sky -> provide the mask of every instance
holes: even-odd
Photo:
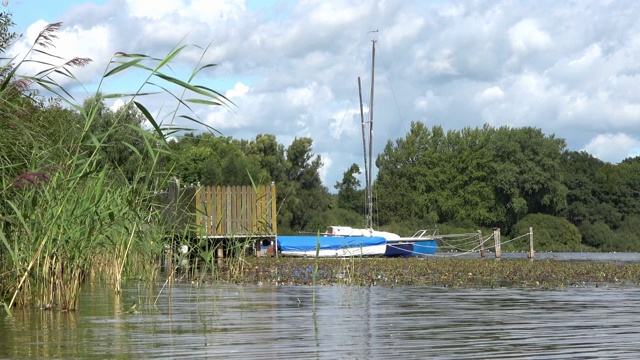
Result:
[[[640,1],[452,0],[164,0],[134,0],[58,1],[10,0],[3,10],[13,14],[14,31],[25,35],[6,53],[11,56],[24,55],[46,23],[63,22],[52,52],[65,59],[88,56],[94,62],[74,72],[80,83],[65,84],[79,102],[99,90],[106,92],[136,92],[144,78],[138,73],[125,74],[99,82],[115,52],[140,53],[163,58],[178,44],[190,45],[172,64],[173,73],[184,80],[200,61],[218,64],[202,73],[196,82],[225,94],[236,106],[195,108],[198,118],[225,136],[251,140],[260,134],[272,134],[286,147],[297,137],[313,138],[313,153],[321,156],[324,163],[320,176],[331,192],[353,162],[363,168],[363,153],[357,78],[362,78],[365,111],[369,110],[372,40],[376,40],[374,120],[374,154],[380,153],[387,142],[406,137],[412,120],[454,131],[484,126],[536,127],[546,134],[565,139],[569,150],[584,151],[612,164],[640,154],[640,21]],[[168,97],[159,96],[141,100],[153,114],[161,114],[173,105]],[[196,133],[203,129],[191,124]]]

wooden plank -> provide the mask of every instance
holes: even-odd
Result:
[[[238,201],[238,196],[237,189],[235,186],[229,188],[229,194],[231,201],[231,212],[230,221],[231,225],[229,231],[228,229],[228,234],[235,235],[237,232],[238,207],[237,203]]]
[[[220,186],[217,186],[216,189],[216,198],[215,196],[216,202],[215,201],[216,206],[216,235],[221,235],[222,233],[222,190]]]
[[[166,206],[163,212],[164,219],[176,225],[175,233],[184,232],[179,228],[190,223],[198,226],[200,235],[220,237],[239,236],[273,235],[277,232],[276,189],[274,184],[253,186],[203,186],[183,188],[179,188],[179,183],[171,182],[169,185],[162,201]],[[195,213],[195,217],[190,215]]]
[[[232,234],[233,230],[233,217],[234,215],[233,210],[233,206],[232,187],[226,187],[225,190],[225,205],[226,203],[225,214],[226,216],[224,234]]]
[[[205,200],[206,204],[205,209],[206,222],[205,227],[205,235],[210,236],[214,234],[213,220],[214,220],[213,216],[214,212],[213,205],[213,190],[211,186],[207,186],[203,189],[205,189]]]
[[[265,210],[265,196],[264,185],[258,187],[257,192],[258,190],[258,200],[256,206],[256,218],[257,222],[256,226],[257,228],[256,230],[260,233],[264,232]]]
[[[258,198],[257,194],[253,187],[250,187],[249,198],[249,202],[248,206],[249,208],[250,222],[251,224],[250,231],[253,235],[258,233],[258,210],[256,202]]]
[[[247,186],[242,186],[242,222],[242,233],[245,234],[249,233],[250,225],[250,215],[248,205],[249,207],[249,200],[250,194],[249,194]]]
[[[245,218],[244,214],[245,208],[245,195],[246,195],[242,186],[238,186],[238,195],[239,195],[237,199],[238,213],[237,226],[237,230],[236,234],[241,235],[245,233],[244,226],[244,222]]]

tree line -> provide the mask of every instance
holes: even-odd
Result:
[[[528,223],[539,229],[551,229],[542,249],[623,251],[640,250],[640,157],[626,159],[618,164],[605,163],[587,153],[567,150],[565,141],[531,127],[518,128],[486,126],[445,131],[441,126],[426,127],[423,123],[414,122],[405,137],[388,142],[375,161],[378,171],[373,185],[374,201],[374,224],[409,236],[412,229],[438,226],[442,229],[465,232],[499,227],[505,235],[516,236],[527,228],[522,225]],[[168,141],[169,149],[154,165],[162,171],[178,175],[185,184],[220,185],[277,184],[278,226],[281,232],[322,231],[329,224],[364,226],[365,192],[358,178],[360,167],[353,163],[334,186],[336,193],[331,193],[321,180],[322,158],[313,153],[313,139],[305,137],[296,139],[288,146],[279,143],[274,135],[260,134],[251,140],[237,139],[206,132],[201,134],[187,133]],[[142,133],[134,129],[144,127],[144,118],[137,109],[127,106],[114,110],[107,107],[103,99],[97,96],[84,101],[86,108],[97,109],[90,133],[108,134],[108,138],[99,139],[105,146],[100,147],[100,166],[116,169],[121,182],[133,181],[143,175],[145,165],[140,154],[148,151]],[[18,114],[30,120],[23,125],[31,127],[40,138],[36,143],[43,148],[66,152],[79,150],[54,145],[60,142],[75,144],[83,132],[83,118],[78,111],[65,108],[54,102],[30,103]],[[30,169],[14,166],[5,168],[4,180],[13,179]],[[6,164],[35,164],[27,159],[16,159],[11,152],[4,152],[2,161]],[[23,138],[15,136],[3,138],[4,149],[18,149]],[[45,166],[52,159],[37,159]],[[167,184],[155,183],[158,190]]]
[[[625,251],[640,249],[640,188],[638,179],[640,158],[629,158],[618,164],[610,164],[597,159],[587,153],[567,150],[565,141],[531,127],[518,128],[486,126],[445,131],[441,126],[426,127],[423,123],[414,122],[405,137],[388,142],[376,161],[378,173],[373,185],[375,203],[373,215],[376,225],[406,234],[417,227],[434,227],[465,232],[498,227],[506,234],[514,237],[533,226],[539,230],[540,249]],[[360,167],[354,163],[344,172],[342,180],[333,185],[338,194],[331,194],[320,180],[321,157],[313,154],[311,138],[297,138],[287,147],[277,142],[275,135],[261,134],[252,140],[241,140],[218,136],[208,133],[196,135],[190,133],[171,142],[173,153],[169,163],[185,182],[209,185],[237,185],[251,183],[276,183],[278,190],[278,225],[282,232],[321,231],[329,224],[364,226],[365,193],[358,178]]]

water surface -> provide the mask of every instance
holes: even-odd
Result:
[[[111,294],[111,289],[99,286],[88,286],[84,289],[80,311],[76,313],[44,311],[16,312],[13,317],[0,317],[0,358],[57,358],[61,359],[201,358],[283,359],[292,358],[344,359],[435,358],[487,359],[504,358],[557,359],[565,358],[630,359],[640,356],[640,307],[637,303],[640,293],[639,288],[571,288],[559,290],[521,289],[474,289],[419,287],[356,287],[336,286],[315,288],[308,287],[226,286],[200,286],[179,283],[168,290],[151,289],[141,284],[129,284],[120,300]],[[124,313],[135,300],[139,313]]]

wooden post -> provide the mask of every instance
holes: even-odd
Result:
[[[496,260],[500,260],[501,256],[501,245],[500,232],[500,228],[494,228],[495,251],[495,256]]]
[[[485,256],[485,252],[484,243],[481,230],[477,230],[477,235],[480,247],[480,254],[481,258],[484,258]]]
[[[223,239],[219,239],[221,240],[217,243],[216,257],[218,266],[219,267],[223,265],[224,253],[224,248],[226,245],[224,240]]]
[[[530,247],[528,255],[528,257],[532,262],[534,259],[534,254],[533,235],[533,229],[531,226],[529,229],[529,239]]]

